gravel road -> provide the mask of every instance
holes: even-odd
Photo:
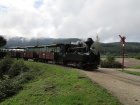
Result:
[[[101,86],[108,90],[109,94],[110,93],[120,100],[121,103],[122,101],[122,104],[127,105],[140,105],[140,76],[136,76],[134,75],[128,74],[121,72],[117,71],[116,69],[112,69],[100,68],[99,70],[91,71],[87,71],[79,70],[77,71],[83,72],[92,80],[97,83]]]

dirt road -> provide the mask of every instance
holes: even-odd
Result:
[[[121,102],[125,105],[140,105],[140,76],[136,76],[120,72],[115,69],[110,69],[100,68],[99,70],[93,71],[87,71],[79,70],[80,72],[84,72],[86,75],[101,86],[107,89],[109,93],[110,93],[120,100],[120,102]]]

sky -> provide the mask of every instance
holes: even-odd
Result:
[[[108,43],[109,42],[119,42],[120,40],[119,34],[126,37],[126,42],[140,42],[140,0],[0,0],[0,34],[7,38],[16,36],[30,38],[37,38],[41,37],[52,38],[76,38],[85,39],[89,37],[93,38],[93,40],[96,40],[96,36],[100,37],[100,42]]]

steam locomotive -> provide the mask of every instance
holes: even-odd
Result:
[[[93,38],[89,38],[84,42],[86,45],[85,47],[82,43],[76,44],[66,44],[62,43],[56,44],[47,45],[37,46],[29,46],[22,48],[24,47],[19,47],[7,48],[9,49],[5,50],[7,52],[8,50],[10,56],[14,58],[23,58],[25,60],[32,59],[33,61],[50,62],[57,64],[59,64],[67,66],[72,66],[87,70],[90,70],[97,69],[99,64],[100,64],[100,54],[99,52],[95,53],[91,48],[91,45],[95,42],[91,39]]]

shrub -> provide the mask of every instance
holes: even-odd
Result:
[[[3,63],[0,63],[0,67],[1,67],[0,71],[4,73],[0,76],[4,77],[0,79],[0,101],[2,101],[8,97],[9,97],[15,94],[20,90],[23,88],[23,84],[28,82],[29,81],[34,78],[33,74],[32,73],[29,69],[24,63],[22,60],[14,60],[11,58],[6,58],[1,61]],[[7,67],[5,66],[10,66],[5,69],[4,67]],[[4,70],[6,71],[3,71]]]
[[[111,53],[107,53],[107,57],[106,58],[107,62],[109,62],[110,63],[115,61],[115,56],[110,54]]]
[[[28,73],[30,72],[22,72],[21,74],[16,77],[11,79],[8,75],[4,75],[3,79],[0,79],[0,101],[2,101],[9,97],[14,95],[15,94],[20,90],[23,88],[24,84],[28,82],[34,78],[34,76],[30,73],[32,72]]]
[[[120,63],[116,61],[115,62],[115,57],[112,55],[108,53],[106,59],[107,60],[101,60],[100,65],[101,67],[108,68],[121,68],[122,67],[121,63]]]
[[[26,73],[22,73],[15,78],[16,81],[18,81],[18,84],[23,84],[28,82],[34,78],[33,74],[30,72],[24,72]]]
[[[29,68],[24,64],[22,60],[18,60],[14,62],[11,66],[8,72],[8,74],[11,78],[16,76],[20,74],[22,72],[24,72],[28,70]]]
[[[3,75],[8,72],[8,71],[11,67],[11,66],[14,61],[13,59],[7,56],[5,58],[1,60],[0,65],[0,77],[2,77],[2,75]]]
[[[19,85],[21,84],[15,83],[10,79],[9,80],[9,76],[5,75],[3,79],[4,80],[0,80],[0,101],[4,100],[6,97],[9,97],[16,93],[17,93],[18,90],[22,88],[23,87]]]
[[[116,61],[112,62],[109,62],[106,60],[103,61],[103,59],[100,63],[100,66],[104,68],[121,68],[122,67],[121,63],[120,63]]]

